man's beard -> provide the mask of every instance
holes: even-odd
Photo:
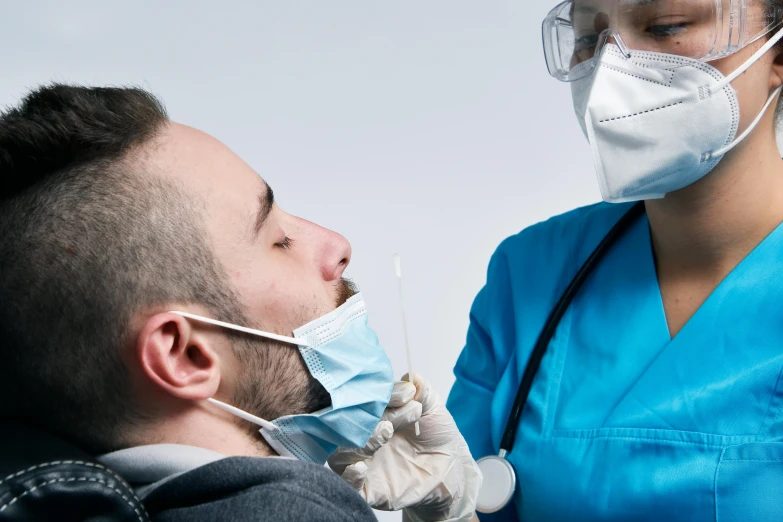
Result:
[[[290,344],[274,341],[243,337],[234,341],[237,353],[243,353],[240,357],[240,375],[234,401],[237,407],[270,421],[286,415],[312,413],[331,406],[331,397],[322,385],[310,373],[296,347]],[[356,285],[344,277],[337,284],[337,295],[335,299],[335,307],[339,307],[358,292]],[[251,432],[256,433],[258,427],[253,427]]]
[[[342,278],[338,284],[338,293],[335,305],[339,307],[356,294],[359,292],[358,287],[351,280],[346,278]]]

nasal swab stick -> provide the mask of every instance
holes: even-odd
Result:
[[[413,372],[411,358],[411,353],[408,334],[403,295],[403,291],[401,269],[401,259],[399,254],[395,254],[394,257],[395,268],[397,277],[400,302],[400,306],[402,319],[404,340],[406,352],[408,371],[408,378],[409,382],[413,383]],[[420,428],[418,420],[415,424],[415,432],[416,436],[420,436]]]

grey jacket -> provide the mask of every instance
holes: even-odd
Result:
[[[363,499],[328,468],[290,459],[278,458],[224,457],[213,452],[188,446],[156,445],[128,449],[102,456],[99,460],[116,471],[134,487],[155,522],[273,521],[278,522],[335,522],[339,521],[374,522],[376,518]]]

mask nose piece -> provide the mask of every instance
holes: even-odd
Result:
[[[631,59],[631,53],[629,47],[625,43],[619,32],[615,32],[613,35],[613,39],[618,47],[622,52],[627,59]]]
[[[595,55],[598,57],[606,44],[609,43],[610,38],[615,45],[620,49],[626,59],[630,59],[631,57],[630,49],[624,41],[620,33],[614,29],[606,29],[600,34],[599,41],[596,47]]]

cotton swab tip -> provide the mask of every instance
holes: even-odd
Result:
[[[395,268],[396,274],[398,278],[401,278],[401,258],[399,254],[395,254],[394,257]]]

